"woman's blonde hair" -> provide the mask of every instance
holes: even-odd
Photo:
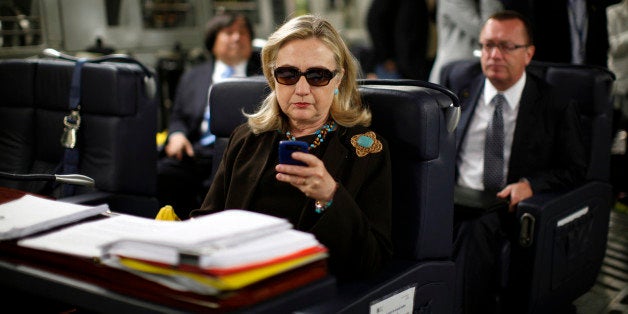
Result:
[[[371,113],[362,103],[357,87],[357,78],[359,69],[357,61],[348,48],[340,35],[330,23],[322,18],[312,15],[302,15],[289,20],[269,36],[268,40],[261,53],[263,73],[271,89],[271,93],[267,96],[257,111],[251,114],[244,114],[248,119],[248,123],[253,132],[257,134],[262,132],[275,130],[288,131],[287,117],[281,110],[277,101],[275,89],[277,84],[274,78],[273,73],[278,52],[285,44],[293,40],[302,40],[314,37],[320,40],[333,52],[338,69],[345,69],[338,89],[338,93],[334,98],[330,110],[331,117],[340,125],[347,127],[358,125],[369,126],[371,122]]]

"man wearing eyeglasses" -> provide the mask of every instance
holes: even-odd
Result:
[[[502,240],[514,232],[514,210],[519,202],[539,192],[573,187],[579,185],[584,180],[585,168],[585,153],[576,109],[571,104],[554,102],[551,87],[531,73],[525,71],[535,52],[529,22],[521,15],[513,11],[502,11],[491,16],[485,23],[480,33],[479,44],[481,51],[481,73],[476,69],[458,69],[452,66],[444,71],[461,71],[460,75],[442,75],[450,80],[446,85],[460,97],[462,111],[457,131],[457,164],[456,177],[458,188],[483,191],[504,201],[503,207],[493,211],[471,214],[460,209],[468,204],[456,203],[454,230],[454,254],[457,269],[458,301],[463,313],[484,313],[499,312],[496,301],[498,276],[497,251]]]

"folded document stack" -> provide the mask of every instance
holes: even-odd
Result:
[[[327,257],[327,249],[323,246],[310,234],[292,229],[292,225],[287,220],[242,210],[226,210],[214,214],[171,224],[172,228],[166,228],[165,232],[139,234],[123,238],[107,244],[102,249],[102,261],[108,265],[126,270],[176,290],[216,296],[241,289],[270,278],[315,263],[324,263]]]

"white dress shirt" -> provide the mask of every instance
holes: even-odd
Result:
[[[225,79],[223,76],[229,66],[220,60],[216,60],[214,65],[214,69],[212,78],[212,82],[215,83],[219,82]],[[233,74],[229,77],[246,77],[246,71],[247,61],[243,61],[235,66],[230,67],[233,69]]]
[[[487,127],[489,122],[492,118],[494,110],[494,106],[490,105],[490,101],[498,92],[496,88],[486,78],[485,82],[483,92],[480,96],[461,146],[458,156],[457,164],[458,170],[458,177],[457,184],[467,187],[479,190],[484,190],[483,177],[484,169],[484,147]],[[501,92],[507,100],[507,104],[503,108],[504,130],[504,178],[507,178],[511,150],[521,96],[526,80],[525,71],[521,78],[510,88]]]

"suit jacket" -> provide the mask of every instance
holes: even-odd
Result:
[[[201,139],[201,132],[200,127],[204,117],[205,109],[207,105],[209,88],[212,83],[212,76],[214,68],[214,61],[211,59],[194,67],[183,74],[178,85],[174,103],[172,109],[168,129],[170,134],[174,132],[183,132],[193,145]],[[262,75],[260,55],[258,51],[253,53],[247,65],[247,76]]]
[[[383,145],[382,151],[358,157],[350,141],[353,135],[365,133],[368,129],[361,127],[348,128],[338,127],[335,135],[330,138],[322,158],[328,171],[338,181],[338,188],[334,196],[332,205],[321,214],[314,214],[313,199],[301,208],[294,208],[301,212],[299,221],[291,221],[296,229],[313,233],[319,241],[329,249],[331,270],[338,275],[351,277],[369,274],[377,270],[392,255],[391,224],[392,189],[390,157],[386,141],[379,136],[377,137]],[[278,142],[284,137],[278,132],[266,132],[255,136],[245,124],[240,126],[233,132],[214,180],[200,209],[192,212],[192,216],[218,211],[228,208],[248,209],[266,167],[274,167],[276,160],[270,160],[278,148]],[[282,201],[281,195],[277,195],[277,203]]]
[[[577,111],[572,105],[555,101],[551,87],[528,70],[527,79],[521,97],[508,167],[507,183],[514,183],[525,177],[530,182],[534,193],[545,191],[573,188],[584,181],[586,169],[586,156]],[[444,84],[459,96],[461,107],[461,117],[456,131],[457,141],[457,150],[459,151],[484,86],[485,78],[481,71],[479,62],[475,63],[461,63],[447,68],[443,73]]]

